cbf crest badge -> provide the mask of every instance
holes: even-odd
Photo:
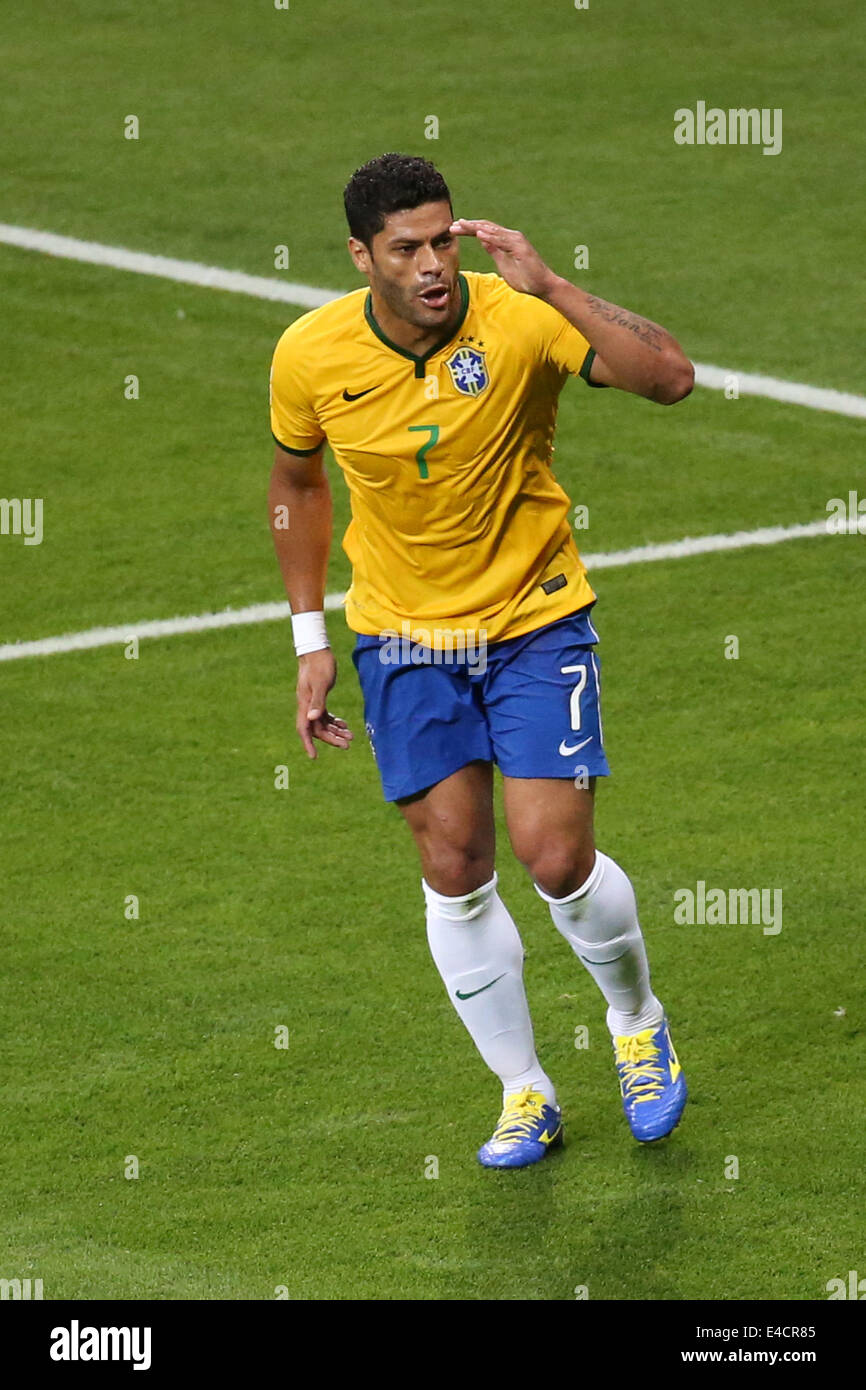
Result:
[[[462,394],[474,397],[480,395],[489,384],[489,376],[486,364],[484,350],[463,346],[456,349],[446,361],[447,366],[455,389]]]

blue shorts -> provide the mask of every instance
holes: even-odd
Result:
[[[437,652],[406,637],[358,634],[352,656],[363,691],[365,726],[378,767],[386,801],[395,801],[425,790],[474,760],[495,762],[506,777],[580,779],[609,775],[601,725],[599,660],[593,647],[599,639],[589,616],[591,604],[573,614],[518,637],[488,644],[485,648]]]

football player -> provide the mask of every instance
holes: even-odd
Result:
[[[325,580],[331,536],[331,496],[322,458],[326,440],[349,488],[352,518],[342,542],[353,567],[345,608],[364,700],[364,717],[387,801],[398,805],[420,855],[429,947],[449,998],[502,1090],[502,1115],[477,1157],[487,1167],[521,1167],[537,1162],[562,1140],[561,1112],[554,1085],[537,1056],[524,987],[521,936],[497,889],[494,852],[493,765],[502,772],[508,838],[558,928],[603,994],[625,1115],[636,1139],[645,1143],[668,1135],[679,1121],[688,1095],[663,1006],[654,993],[632,885],[622,867],[594,846],[594,779],[608,775],[600,710],[600,667],[592,609],[596,599],[571,533],[569,499],[553,473],[552,452],[558,396],[569,374],[592,388],[618,388],[667,406],[692,391],[694,368],[667,330],[558,277],[521,233],[482,219],[454,218],[449,190],[439,172],[424,159],[387,153],[356,170],[345,189],[350,256],[368,285],[299,317],[278,340],[271,371],[271,425],[276,447],[269,502],[275,545],[290,604],[298,662],[297,730],[308,756],[316,757],[314,740],[346,750],[353,733],[326,705],[337,674],[324,619]],[[460,272],[459,249],[462,237],[475,237],[492,258],[495,273]]]

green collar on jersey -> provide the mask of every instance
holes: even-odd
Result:
[[[452,341],[464,323],[469,306],[469,287],[463,273],[458,273],[458,282],[461,298],[461,305],[459,315],[454,327],[423,356],[418,356],[399,346],[387,337],[378,324],[372,312],[372,296],[370,290],[366,296],[364,308],[365,319],[373,332],[386,347],[413,362],[415,366],[415,378],[423,378],[426,374],[426,365],[429,359]]]

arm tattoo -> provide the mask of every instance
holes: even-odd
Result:
[[[662,341],[665,335],[663,331],[643,318],[620,308],[594,296],[588,296],[587,301],[590,312],[600,316],[607,322],[621,326],[636,336],[651,349],[658,352],[662,351]]]

